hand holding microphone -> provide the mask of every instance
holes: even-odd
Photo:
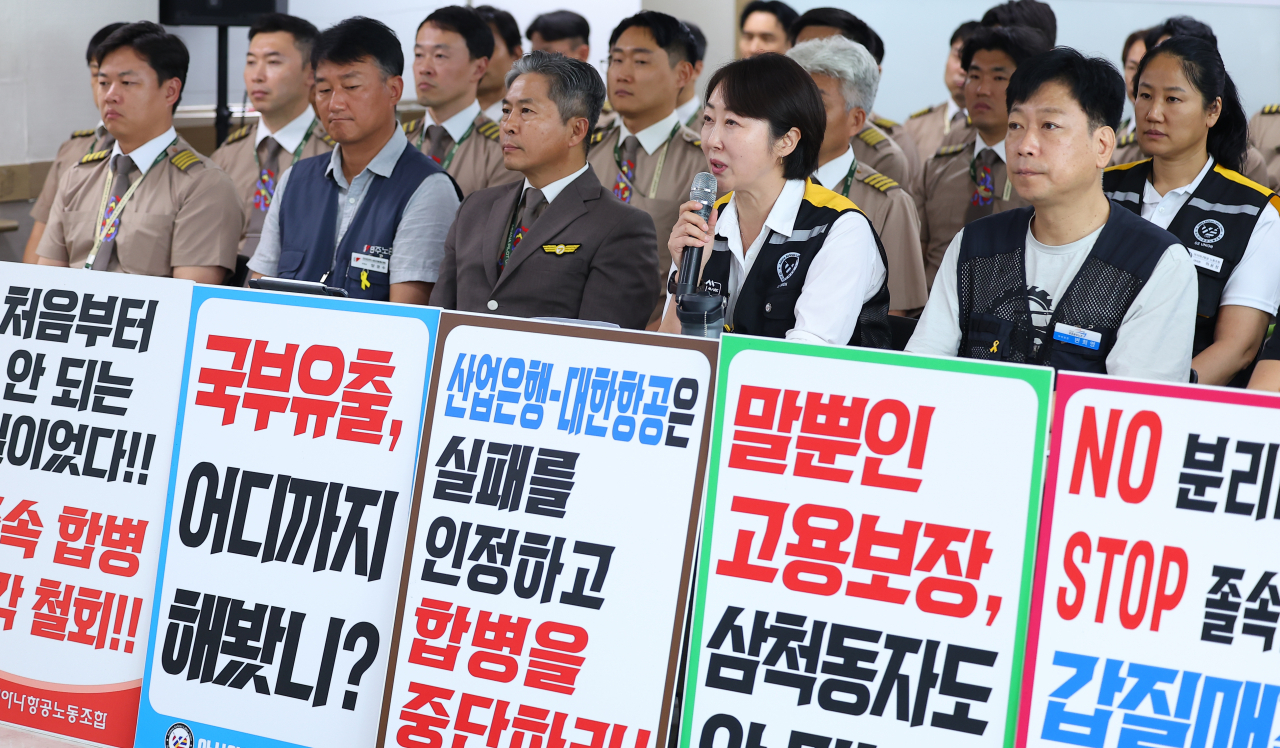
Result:
[[[695,176],[690,194],[690,201],[682,205],[680,217],[673,229],[669,239],[668,248],[675,265],[679,268],[677,295],[693,292],[702,264],[702,257],[709,257],[709,252],[702,252],[703,248],[710,248],[714,239],[715,218],[713,214],[713,206],[716,199],[717,182],[714,176],[706,171]],[[697,251],[686,253],[686,248]]]

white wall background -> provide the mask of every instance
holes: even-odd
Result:
[[[1131,31],[1153,25],[1172,15],[1188,14],[1213,26],[1225,64],[1243,95],[1247,115],[1268,103],[1280,102],[1280,2],[1265,0],[1186,2],[1179,0],[1050,0],[1058,21],[1057,43],[1109,58],[1119,66],[1122,43]],[[846,9],[866,21],[884,40],[886,51],[876,109],[883,116],[898,120],[921,108],[945,101],[947,94],[942,79],[951,34],[961,22],[977,19],[998,0],[901,0],[897,2],[837,0],[789,0],[798,11],[832,5]]]
[[[100,3],[87,0],[0,0],[0,123],[0,165],[52,159],[58,147],[74,130],[94,126],[98,120],[92,101],[84,55],[88,41],[99,28],[114,21],[156,20],[158,12],[157,0],[109,0]]]

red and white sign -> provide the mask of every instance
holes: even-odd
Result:
[[[1279,738],[1276,715],[1280,694],[1280,504],[1277,464],[1280,453],[1280,396],[1238,390],[1152,383],[1082,375],[1061,375],[1057,391],[1055,425],[1039,549],[1018,746],[1116,748],[1132,746],[1269,747]]]
[[[0,721],[105,745],[132,746],[151,613],[186,334],[193,283],[184,281],[5,263],[0,332],[0,363],[4,372],[0,405]]]

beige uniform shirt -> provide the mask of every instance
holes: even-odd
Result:
[[[636,165],[629,204],[648,213],[654,223],[659,263],[654,289],[658,303],[651,321],[661,316],[667,277],[671,264],[671,257],[666,244],[679,217],[679,206],[689,200],[690,188],[695,175],[708,169],[706,158],[702,151],[700,136],[681,125],[677,131],[650,154],[641,146],[637,152]],[[606,130],[598,130],[592,135],[588,161],[605,189],[612,193],[618,181],[620,170],[615,157],[615,147],[620,147],[622,125],[619,120]]]
[[[1249,163],[1246,163],[1246,176],[1267,186],[1274,191],[1280,189],[1280,105],[1273,104],[1265,107],[1254,114],[1249,123],[1249,140],[1252,146],[1251,151],[1256,150],[1265,163],[1268,177],[1265,181],[1261,181],[1248,172]]]
[[[909,160],[903,148],[878,127],[869,121],[863,130],[850,141],[858,162],[892,179],[902,185],[912,184],[912,171]]]
[[[902,127],[914,138],[921,167],[943,144],[945,138],[954,132],[958,142],[967,142],[967,130],[972,128],[962,110],[958,110],[951,120],[947,119],[948,102],[944,101],[938,105],[921,110],[912,114]]]
[[[181,136],[164,150],[164,158],[150,166],[144,178],[136,164],[130,172],[131,183],[143,178],[122,212],[114,250],[107,271],[166,277],[172,276],[174,266],[218,266],[234,271],[238,246],[245,222],[240,198],[229,176],[195,151]],[[86,156],[68,171],[60,182],[47,229],[36,251],[41,257],[64,262],[75,268],[83,267],[93,247],[103,192],[111,176],[110,151],[104,150]]]
[[[446,136],[447,145],[443,162],[449,163],[445,171],[454,178],[465,197],[479,190],[523,179],[521,172],[508,170],[504,165],[499,126],[481,112],[474,119],[470,134],[463,136],[451,161],[447,155],[453,146],[452,137]],[[407,123],[403,126],[406,136],[424,155],[430,151],[431,143],[425,129],[432,123],[428,115]]]
[[[977,131],[971,130],[971,136],[967,144],[943,146],[926,163],[914,194],[921,225],[920,233],[927,282],[931,287],[948,245],[964,226],[968,210],[975,188],[970,169],[974,156]],[[1006,166],[1003,162],[997,162],[992,170],[994,192],[992,213],[1028,206],[1008,181]]]
[[[100,125],[96,129],[79,130],[72,133],[71,137],[60,146],[45,180],[42,189],[29,214],[35,221],[47,224],[61,176],[67,170],[79,162],[85,155],[110,147],[114,140],[106,131],[104,126]]]
[[[902,185],[908,185],[913,183],[915,177],[919,172],[923,161],[918,154],[918,145],[914,137],[901,123],[882,117],[873,112],[867,117],[870,122],[888,135],[903,151],[907,159],[909,172],[907,181],[899,183]]]
[[[896,182],[861,163],[857,163],[851,180],[847,177],[829,188],[841,195],[846,194],[869,218],[884,247],[888,263],[888,283],[890,295],[890,311],[913,311],[923,308],[928,297],[925,278],[919,231],[920,224],[915,203],[909,194]]]
[[[254,198],[260,173],[260,168],[255,157],[259,122],[255,123],[230,132],[224,143],[213,154],[210,160],[230,176],[240,196],[246,220],[245,229],[247,233],[249,217],[255,209]],[[299,159],[330,153],[336,143],[324,130],[318,118],[313,123],[310,136],[303,145]],[[278,185],[280,177],[294,162],[294,153],[282,150],[275,181]],[[247,236],[242,236],[240,242],[242,247]]]

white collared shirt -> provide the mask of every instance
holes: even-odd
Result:
[[[298,149],[316,117],[310,105],[300,114],[300,115],[276,132],[271,132],[264,121],[260,118],[255,137],[255,148],[268,137],[272,137],[286,152],[293,153]]]
[[[852,148],[848,148],[842,155],[822,165],[815,171],[814,176],[821,185],[829,189],[836,190],[842,182],[856,162],[856,158]]]
[[[796,324],[785,336],[789,340],[847,345],[854,331],[862,306],[876,294],[886,278],[886,268],[881,259],[869,221],[861,215],[846,212],[832,224],[822,248],[812,262],[795,308]],[[806,188],[805,180],[788,180],[771,209],[762,229],[751,245],[744,252],[737,214],[736,198],[731,198],[718,215],[715,235],[724,239],[731,257],[726,320],[732,322],[740,290],[771,231],[790,238]]]
[[[1253,308],[1274,315],[1280,306],[1280,212],[1269,202],[1263,209],[1255,225],[1241,260],[1227,280],[1219,306],[1235,305]],[[1160,227],[1167,229],[1175,217],[1190,199],[1208,173],[1214,168],[1215,161],[1211,155],[1205,165],[1193,181],[1182,187],[1171,189],[1162,197],[1150,181],[1145,182],[1142,200],[1142,217]],[[1194,247],[1189,247],[1195,260]]]
[[[963,110],[955,103],[953,99],[949,97],[946,102],[946,109],[945,122],[950,123],[957,113],[961,113]]]
[[[679,122],[686,124],[695,113],[701,111],[704,107],[703,103],[700,97],[696,96],[675,109],[675,113]]]
[[[989,149],[993,150],[1001,161],[1007,165],[1006,150],[1005,145],[1006,141],[1003,139],[998,143],[992,146],[988,146],[983,139],[981,133],[977,133],[974,155],[974,159],[983,151]]]
[[[172,126],[161,135],[141,145],[128,154],[143,176],[145,175],[163,151],[177,138],[176,129]],[[113,146],[110,158],[123,153],[118,140]]]
[[[668,116],[638,133],[631,133],[623,122],[622,117],[618,119],[620,130],[618,143],[621,144],[627,137],[634,134],[647,155],[651,155],[661,147],[670,137],[677,124],[681,121],[674,109]]]
[[[471,103],[461,111],[442,123],[435,123],[442,125],[455,144],[460,143],[462,138],[481,112],[478,101],[473,99]],[[434,122],[434,115],[431,120]]]
[[[502,106],[502,99],[499,100],[483,111],[484,115],[496,123],[500,123],[503,115]]]
[[[583,174],[589,166],[585,165],[570,175],[555,181],[540,189],[548,205],[549,206],[568,185]],[[522,190],[526,190],[533,186],[526,177]]]

